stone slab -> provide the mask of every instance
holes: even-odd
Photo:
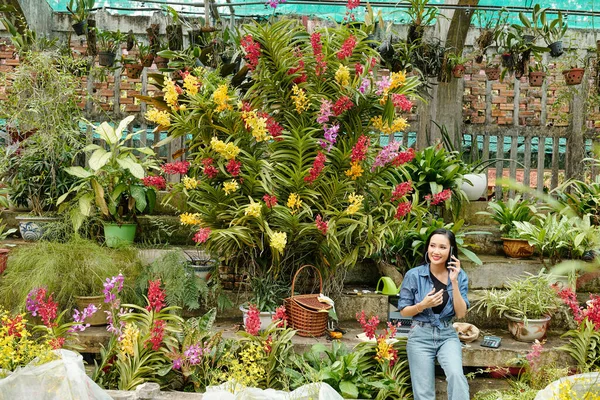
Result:
[[[526,272],[537,274],[543,267],[539,259],[514,259],[503,256],[483,255],[479,255],[484,265],[478,265],[466,259],[461,259],[463,268],[468,275],[469,279],[469,290],[497,288],[502,288],[509,279],[517,278]]]

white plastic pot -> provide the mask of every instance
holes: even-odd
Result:
[[[487,186],[488,182],[487,178],[487,174],[483,173],[477,174],[465,174],[463,184],[462,182],[461,188],[465,193],[467,197],[471,201],[475,201],[484,196],[487,192]]]

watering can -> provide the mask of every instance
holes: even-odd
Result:
[[[399,294],[401,288],[396,286],[394,282],[390,277],[385,276],[380,278],[377,285],[376,289],[376,293],[380,293],[389,296],[395,296]],[[380,291],[380,286],[383,286],[381,290]]]

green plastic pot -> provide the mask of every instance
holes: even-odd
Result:
[[[133,244],[136,232],[137,224],[124,224],[104,223],[104,230],[105,240],[107,247],[116,248],[126,246]]]

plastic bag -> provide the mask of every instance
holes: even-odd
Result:
[[[7,377],[0,380],[0,400],[26,399],[34,400],[113,400],[106,392],[86,375],[81,355],[67,350],[55,350],[61,358],[38,366],[31,364],[17,369]]]
[[[203,396],[203,400],[343,400],[343,397],[339,394],[329,385],[325,383],[313,383],[302,386],[292,392],[280,391],[269,389],[250,388],[235,384],[235,382],[227,382],[218,386],[208,386]]]
[[[551,383],[545,388],[537,393],[535,400],[551,400],[561,398],[583,399],[586,394],[591,398],[598,398],[595,396],[600,396],[600,373],[596,372],[591,373],[581,374],[564,377]]]

